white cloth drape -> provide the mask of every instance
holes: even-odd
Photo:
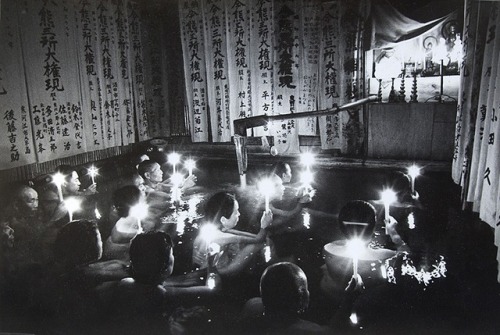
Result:
[[[141,15],[137,3],[126,0],[71,1],[3,0],[2,5],[2,17],[0,23],[0,104],[3,122],[0,122],[0,157],[10,157],[0,161],[0,169],[7,169],[32,163],[39,163],[92,151],[125,145],[165,134],[165,128],[168,118],[159,118],[158,106],[151,102],[151,108],[146,108],[147,98],[146,85],[155,87],[155,100],[159,95],[161,82],[151,83],[158,78],[150,74],[160,70],[157,66],[146,67],[142,44],[143,34]],[[156,51],[148,51],[149,56]]]
[[[453,180],[463,188],[463,203],[472,202],[473,210],[479,213],[479,217],[495,229],[495,245],[500,246],[500,122],[499,118],[500,110],[500,92],[498,67],[500,66],[500,7],[498,2],[482,2],[466,1],[464,28],[464,56],[461,72],[461,77],[455,139],[455,149],[453,163]],[[500,252],[496,259],[500,261]],[[500,282],[500,270],[498,279]]]
[[[180,15],[188,111],[192,132],[192,140],[196,142],[209,141],[228,142],[233,134],[233,120],[240,118],[265,114],[272,115],[297,113],[339,106],[356,98],[355,81],[359,79],[359,62],[355,62],[355,54],[360,55],[361,28],[364,17],[357,13],[358,7],[365,0],[357,1],[355,5],[346,1],[292,0],[215,0],[180,0]],[[274,145],[280,154],[299,153],[299,135],[317,135],[317,118],[276,121],[264,127],[253,129],[247,135],[274,136]],[[351,131],[350,127],[355,126],[360,130],[361,115],[357,112],[350,114],[345,113],[320,121],[320,135],[323,149],[338,149],[348,153],[348,146],[360,146],[361,140],[352,140],[352,135],[363,136],[357,131]]]

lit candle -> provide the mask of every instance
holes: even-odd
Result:
[[[188,168],[189,176],[192,176],[193,172],[193,170],[196,166],[195,161],[191,159],[189,159],[185,161],[185,166]]]
[[[91,176],[92,184],[96,183],[95,182],[95,177],[98,173],[98,169],[94,166],[92,165],[88,170],[88,174]]]
[[[389,221],[389,210],[390,204],[391,204],[396,201],[396,195],[394,191],[390,189],[386,189],[381,193],[381,197],[384,204],[385,214],[384,218],[386,222],[388,219]]]
[[[265,246],[264,251],[264,255],[266,263],[270,261],[272,257],[271,253],[271,249],[270,246]]]
[[[268,178],[264,178],[266,179],[261,180],[258,185],[259,190],[264,197],[265,197],[265,208],[266,212],[270,210],[270,195],[272,194],[274,187],[274,183]]]
[[[173,185],[172,188],[172,202],[179,201],[180,201],[180,186],[182,183],[184,179],[183,175],[179,173],[174,173],[171,177],[171,181]]]
[[[301,162],[306,168],[308,170],[313,163],[314,165],[315,159],[314,155],[310,152],[304,152],[306,153],[302,153],[300,157]]]
[[[418,175],[420,175],[420,169],[418,166],[414,165],[413,165],[408,168],[408,173],[410,177],[411,181],[411,189],[413,195],[415,192],[415,180]]]
[[[304,211],[303,214],[303,222],[304,228],[305,226],[308,230],[310,227],[310,214],[306,211]]]
[[[359,256],[363,253],[365,248],[365,244],[361,239],[357,238],[353,238],[347,242],[347,250],[352,259],[353,269],[353,277],[357,277],[358,275],[358,264]]]
[[[181,157],[177,152],[176,154],[175,152],[168,155],[168,162],[173,165],[173,172],[175,175],[176,171],[176,163],[177,165],[180,161],[180,157]]]
[[[58,192],[59,199],[62,203],[64,201],[62,191],[62,185],[64,185],[65,181],[65,176],[62,174],[58,172],[53,175],[53,182],[56,184]]]
[[[130,208],[130,210],[129,215],[137,219],[139,228],[137,232],[142,232],[142,228],[141,221],[145,219],[147,217],[148,213],[149,206],[143,201],[140,201],[140,202]]]
[[[73,213],[79,210],[80,210],[81,199],[80,201],[79,199],[72,197],[70,197],[64,201],[65,206],[68,211],[69,216],[69,220],[70,222],[73,221]]]
[[[306,170],[301,173],[300,178],[302,185],[302,186],[304,189],[304,195],[310,191],[311,187],[311,185],[314,179],[313,174],[310,170]]]

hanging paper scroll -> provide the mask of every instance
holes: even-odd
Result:
[[[479,212],[481,219],[497,229],[498,218],[500,218],[500,208],[499,206],[500,188],[500,93],[498,82],[500,59],[498,56],[500,53],[500,43],[499,39],[495,37],[500,35],[500,10],[497,2],[492,7],[485,48],[483,64],[483,78],[488,78],[488,84],[480,87],[488,87],[488,99],[486,103],[486,115],[483,129],[476,129],[476,132],[482,132],[481,136],[484,143],[483,149],[480,156],[479,161],[484,161],[483,175],[478,175],[478,182],[482,181],[481,208]]]
[[[85,134],[83,128],[77,56],[74,43],[76,37],[73,22],[73,17],[69,17],[69,12],[66,2],[30,1],[23,2],[24,10],[20,20],[24,54],[26,72],[26,81],[31,84],[26,88],[30,99],[32,121],[36,146],[37,160],[41,162],[85,152],[86,148]]]
[[[153,13],[143,27],[143,32],[144,40],[150,42],[143,45],[143,53],[146,60],[144,64],[145,78],[146,79],[145,86],[148,93],[147,98],[148,121],[149,127],[148,132],[151,137],[171,136],[169,115],[170,113],[168,101],[167,82],[168,76],[167,72],[168,60],[162,47],[166,38],[162,20],[161,13]]]
[[[231,74],[229,68],[238,66],[233,58],[234,47],[239,48],[237,41],[232,41],[231,36],[227,36],[226,31],[226,21],[232,15],[226,15],[226,11],[224,7],[225,1],[221,0],[207,2],[204,8],[206,39],[205,49],[207,76],[208,100],[210,115],[212,138],[213,142],[225,142],[230,141],[232,132],[231,111],[236,115],[238,108],[237,101],[238,81],[235,74]],[[228,50],[227,42],[233,47]],[[233,102],[232,106],[229,101]]]
[[[274,73],[273,69],[274,51],[273,37],[274,33],[273,18],[273,2],[269,0],[262,1],[252,1],[252,5],[251,12],[252,16],[250,30],[250,42],[252,54],[250,61],[252,72],[252,81],[251,85],[252,99],[252,107],[254,115],[274,115]],[[268,127],[258,127],[254,129],[254,135],[259,136],[269,135]]]
[[[152,138],[148,133],[149,124],[146,105],[144,62],[142,50],[141,33],[141,24],[139,14],[138,4],[129,1],[127,4],[128,13],[129,35],[131,50],[130,60],[131,74],[132,94],[134,98],[133,105],[133,111],[136,121],[139,141],[143,141]]]
[[[2,51],[2,57],[0,57],[0,104],[1,108],[0,113],[1,117],[0,128],[0,133],[2,138],[0,142],[0,154],[3,158],[0,162],[0,170],[19,166],[36,162],[36,156],[33,144],[31,121],[29,114],[29,108],[24,77],[23,57],[22,57],[17,18],[17,2],[3,0],[2,5],[2,18],[0,22],[0,48]]]
[[[341,71],[340,54],[341,50],[340,45],[340,1],[334,1],[323,4],[322,21],[322,34],[320,64],[320,81],[319,104],[319,109],[327,109],[340,105],[341,97]],[[342,137],[341,116],[338,114],[334,115],[320,117],[320,131],[321,145],[322,149],[341,149],[342,145]]]
[[[232,133],[232,124],[231,120],[252,116],[252,94],[251,81],[253,77],[250,60],[251,54],[250,31],[250,24],[251,16],[250,12],[251,6],[251,0],[230,0],[227,7],[228,39],[229,49],[228,54],[230,82],[230,110],[231,119],[226,120],[231,126]]]
[[[208,141],[207,93],[205,60],[203,14],[201,0],[197,1],[182,0],[179,4],[180,8],[180,15],[181,37],[184,59],[184,63],[186,78],[186,97],[190,116],[191,130],[191,135],[193,142],[199,142]]]
[[[274,74],[275,79],[274,84],[275,97],[274,102],[274,114],[287,114],[297,112],[299,76],[299,49],[298,36],[300,31],[299,8],[293,0],[281,0],[275,2],[274,12],[275,32],[275,50],[274,57],[275,61]],[[292,154],[300,152],[296,119],[289,119],[287,120],[273,122],[271,131],[274,135],[275,146],[279,154]]]
[[[304,0],[302,8],[300,12],[301,16],[301,36],[303,41],[301,50],[299,74],[300,78],[298,106],[298,111],[301,112],[317,110],[317,96],[319,80],[319,63],[321,27],[320,25],[321,5],[319,2],[312,0]],[[317,117],[304,118],[298,119],[298,129],[299,135],[316,135]]]

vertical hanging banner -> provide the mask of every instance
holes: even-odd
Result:
[[[230,116],[225,123],[230,124],[232,134],[233,125],[231,120],[252,116],[252,93],[251,83],[252,77],[250,60],[251,50],[250,36],[251,4],[251,0],[227,0],[227,7],[228,53],[230,92]]]
[[[149,124],[146,106],[144,67],[144,60],[142,52],[143,49],[141,39],[141,30],[138,4],[129,0],[127,3],[127,7],[129,34],[129,39],[131,47],[130,61],[131,63],[131,78],[133,102],[133,113],[137,127],[138,134],[137,135],[139,141],[143,141],[151,138],[148,132]]]
[[[83,0],[78,5],[75,13],[78,24],[76,43],[77,42],[81,87],[81,95],[87,99],[82,99],[83,119],[83,124],[86,131],[86,142],[88,150],[97,150],[106,148],[104,141],[103,124],[99,99],[99,93],[101,90],[97,76],[100,68],[98,63],[100,58],[97,51],[101,50],[97,44],[97,29],[96,20],[93,19],[93,14],[96,10],[95,1]]]
[[[251,86],[253,115],[273,115],[274,113],[274,71],[273,62],[274,58],[273,37],[274,33],[273,4],[272,0],[261,0],[259,1],[252,1],[251,14],[250,39],[250,43],[252,55],[250,61],[252,72],[252,84]],[[254,135],[259,136],[263,136],[268,134],[268,126],[263,127],[258,127],[254,129]]]
[[[274,57],[275,61],[274,74],[275,81],[274,86],[275,95],[274,104],[274,114],[285,114],[297,112],[297,108],[300,60],[299,57],[299,36],[300,31],[299,8],[294,0],[279,0],[275,2],[274,12],[275,32],[275,50]],[[274,136],[275,146],[279,154],[295,154],[300,152],[299,147],[299,142],[296,119],[290,119],[286,120],[278,121],[273,122],[271,129]]]
[[[300,11],[301,15],[301,25],[302,47],[300,51],[300,60],[301,64],[299,70],[300,81],[298,103],[298,112],[304,112],[317,110],[317,95],[319,80],[320,31],[321,4],[313,0],[303,0],[302,10]],[[299,135],[307,135],[312,136],[316,135],[317,117],[304,118],[298,119],[298,131]]]
[[[467,201],[473,202],[473,210],[480,213],[480,206],[485,205],[485,201],[481,200],[483,192],[483,185],[487,184],[491,185],[490,173],[489,172],[487,178],[483,178],[483,174],[486,169],[486,164],[488,157],[491,153],[489,149],[490,145],[490,137],[492,122],[495,122],[496,113],[494,100],[496,95],[491,93],[495,90],[484,88],[492,88],[496,86],[496,81],[498,73],[498,68],[494,62],[493,57],[500,47],[500,40],[492,38],[486,40],[483,60],[477,59],[474,66],[482,66],[480,86],[478,101],[478,111],[476,119],[473,146],[473,155],[470,168],[470,177],[467,195]],[[500,33],[496,24],[496,19],[498,7],[497,5],[491,7],[491,13],[489,25],[487,31],[491,34]],[[493,201],[495,204],[494,206],[490,198],[486,203],[490,205],[489,207],[496,207],[496,197]],[[492,135],[492,143],[495,135]],[[491,222],[491,217],[490,220],[485,222]]]
[[[486,48],[484,54],[485,74],[491,73],[488,85],[488,100],[486,120],[484,128],[483,141],[486,142],[486,150],[482,150],[481,160],[485,160],[481,201],[480,218],[498,230],[497,224],[500,220],[500,209],[499,205],[500,189],[500,97],[500,87],[498,87],[498,68],[500,65],[500,60],[498,56],[500,52],[500,43],[499,39],[494,37],[500,35],[500,19],[498,2],[492,6],[486,42]]]
[[[208,1],[204,7],[205,27],[205,56],[207,73],[206,78],[207,82],[208,102],[209,106],[212,138],[212,142],[226,142],[231,140],[232,131],[230,97],[230,91],[237,90],[237,82],[233,79],[231,83],[229,78],[235,75],[228,75],[228,60],[235,44],[230,44],[232,48],[228,48],[228,37],[226,33],[226,12],[224,0],[215,0],[213,1]],[[232,110],[236,110],[236,106],[232,106]]]
[[[35,146],[38,162],[42,162],[85,152],[86,148],[85,134],[83,128],[78,67],[78,59],[74,45],[76,37],[73,22],[73,16],[69,17],[69,9],[66,1],[59,2],[28,0],[23,3],[24,7],[20,20],[21,34],[23,42],[24,59],[29,60],[25,62],[27,82],[31,83],[27,89],[30,99],[32,124],[35,138]]]
[[[33,144],[33,140],[31,122],[29,115],[28,97],[26,92],[25,77],[20,41],[19,30],[17,19],[18,13],[17,1],[13,0],[2,0],[2,17],[0,21],[0,48],[2,52],[0,59],[0,113],[1,117],[0,128],[0,132],[2,139],[0,142],[0,154],[3,159],[0,162],[0,170],[33,163],[37,160]]]
[[[319,104],[319,109],[326,109],[339,106],[341,97],[340,86],[340,31],[340,1],[333,1],[331,2],[323,3],[322,20],[322,25],[320,67],[320,81]],[[321,144],[321,149],[341,149],[342,128],[340,114],[334,115],[322,116],[319,123]]]
[[[168,93],[166,89],[167,85],[166,83],[168,62],[165,51],[162,51],[162,46],[166,38],[160,11],[152,14],[146,22],[142,24],[143,40],[150,42],[143,45],[143,50],[144,58],[147,59],[144,65],[146,84],[146,99],[147,103],[149,126],[150,124],[149,133],[151,137],[170,136],[169,117],[170,113],[168,101]]]
[[[204,142],[208,141],[207,93],[205,59],[203,13],[201,0],[181,0],[179,3],[180,16],[181,38],[184,60],[186,83],[186,91],[189,114],[192,118],[190,121],[191,125],[191,134],[193,142]]]

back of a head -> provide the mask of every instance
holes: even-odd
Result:
[[[151,172],[156,164],[158,164],[158,163],[152,160],[145,160],[140,163],[139,163],[137,167],[137,171],[139,174],[139,175],[145,179],[148,179],[145,177],[145,173],[150,172]]]
[[[138,203],[139,203],[141,196],[141,192],[139,188],[134,185],[128,185],[120,188],[116,190],[113,194],[113,204],[115,207],[119,216],[122,217],[127,217],[129,214],[130,208]]]
[[[67,182],[71,179],[73,172],[76,172],[76,169],[73,167],[69,165],[58,165],[60,166],[56,167],[55,172],[62,174]]]
[[[404,202],[411,201],[411,195],[412,191],[411,184],[411,179],[409,175],[401,171],[394,171],[389,174],[389,179],[387,183],[388,185],[396,194],[399,202]]]
[[[307,284],[307,278],[301,267],[289,262],[281,262],[269,266],[264,272],[260,281],[260,288],[262,300],[266,313],[271,314],[281,314],[296,315],[303,311],[307,308],[309,300],[309,294]]]
[[[273,165],[272,172],[277,175],[281,177],[282,175],[283,174],[287,172],[287,170],[288,164],[284,162],[280,161]]]
[[[340,229],[348,239],[355,237],[359,237],[366,240],[370,239],[375,228],[376,216],[376,209],[369,203],[362,200],[353,200],[344,205],[340,211],[339,218]]]
[[[229,218],[234,210],[235,200],[236,202],[235,196],[226,192],[218,192],[211,197],[206,203],[204,207],[204,220],[207,222],[211,222],[215,224],[220,224],[220,218],[223,217]]]
[[[156,284],[166,269],[171,265],[172,241],[169,235],[160,231],[150,231],[146,233],[139,234],[132,239],[130,246],[131,275],[136,280],[143,283]]]
[[[102,254],[102,243],[100,233],[96,223],[88,220],[78,220],[67,223],[58,233],[54,245],[54,251],[55,259],[60,263],[69,267],[73,267],[86,264],[95,261],[99,260]]]

